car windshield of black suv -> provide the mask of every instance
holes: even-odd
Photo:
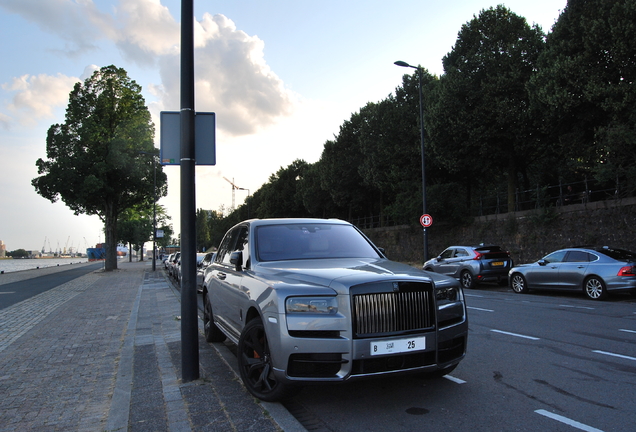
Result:
[[[288,224],[286,225],[270,225],[257,227],[256,236],[257,258],[260,261],[297,260],[304,259],[337,258],[379,258],[380,256],[370,243],[352,226],[348,225],[326,224]]]

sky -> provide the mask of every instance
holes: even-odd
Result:
[[[398,60],[421,66],[437,76],[443,74],[442,58],[453,49],[460,28],[483,10],[502,4],[521,17],[549,32],[568,0],[457,0],[445,2],[434,0],[323,0],[319,2],[296,0],[194,0],[195,61],[195,111],[216,113],[216,166],[196,166],[196,207],[210,210],[231,209],[233,197],[231,182],[241,189],[233,192],[236,207],[268,181],[270,176],[299,158],[311,164],[319,160],[325,142],[338,134],[340,125],[369,102],[380,102],[401,85],[403,75],[414,71],[393,65]],[[69,93],[76,82],[86,80],[94,70],[111,64],[124,69],[140,86],[156,127],[156,145],[159,149],[159,112],[179,110],[180,38],[180,0],[0,0],[0,58],[4,58],[0,74],[0,238],[8,249],[43,250],[84,249],[104,241],[103,224],[97,216],[76,215],[60,200],[53,204],[36,193],[30,181],[37,176],[36,159],[46,159],[46,132],[52,124],[64,123]],[[163,166],[168,176],[168,196],[158,201],[166,210],[176,233],[180,232],[180,167]]]

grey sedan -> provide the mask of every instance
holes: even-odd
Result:
[[[220,244],[216,257],[206,272],[203,286],[205,338],[209,342],[220,342],[227,338],[238,345],[237,358],[241,377],[247,389],[260,400],[273,401],[288,397],[301,385],[309,383],[334,383],[401,373],[417,373],[440,377],[453,370],[465,356],[468,330],[466,310],[462,289],[458,281],[448,276],[426,272],[407,265],[387,260],[382,253],[362,232],[347,222],[331,219],[272,219],[244,221],[229,230]]]
[[[611,248],[606,246],[601,248],[569,248],[555,251],[535,263],[522,265],[512,268],[509,273],[509,284],[516,293],[525,293],[532,289],[540,289],[582,291],[591,299],[601,300],[607,297],[610,292],[632,290],[636,290],[636,254],[626,250]]]

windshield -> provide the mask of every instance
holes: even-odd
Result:
[[[270,225],[257,227],[256,235],[257,259],[261,261],[295,260],[302,259],[337,258],[376,258],[380,256],[365,237],[352,226],[348,225],[324,224],[290,224],[288,225]]]

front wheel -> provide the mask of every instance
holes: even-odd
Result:
[[[460,282],[463,288],[466,289],[470,289],[474,288],[475,284],[473,276],[468,270],[465,270],[461,272],[460,278]]]
[[[511,281],[511,286],[514,292],[522,294],[522,293],[526,293],[528,292],[527,283],[523,275],[519,274],[520,273],[516,273],[512,276]]]
[[[243,382],[250,393],[259,399],[265,401],[278,401],[292,396],[297,390],[297,388],[284,384],[277,380],[273,370],[270,348],[262,321],[259,319],[253,319],[247,323],[243,330],[239,339],[237,356],[240,374]]]
[[[603,281],[603,280],[595,276],[591,276],[586,279],[583,286],[585,294],[587,295],[587,297],[593,300],[604,300],[607,296],[607,290]]]

